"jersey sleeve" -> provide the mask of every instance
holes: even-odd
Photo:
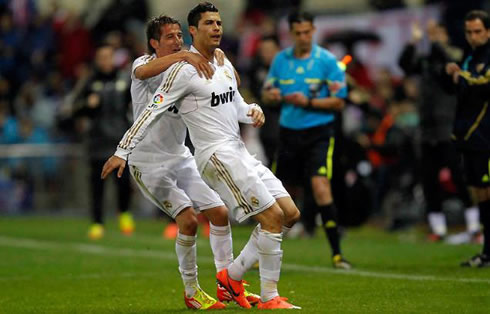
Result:
[[[184,67],[186,63],[180,62],[174,65],[165,72],[163,79],[146,108],[138,117],[134,122],[130,129],[127,130],[117,148],[115,155],[126,160],[129,155],[141,140],[142,141],[152,124],[159,119],[161,115],[180,99],[185,96],[189,87],[189,83],[191,76],[190,72]]]
[[[327,85],[334,82],[338,82],[341,84],[341,88],[335,92],[330,94],[331,97],[343,98],[347,98],[347,87],[346,82],[345,73],[340,67],[336,59],[332,56],[326,60],[326,77]]]
[[[131,74],[131,80],[135,80],[137,79],[134,72],[139,67],[148,63],[154,59],[154,56],[148,55],[143,55],[135,60],[132,65]]]
[[[238,121],[241,123],[249,124],[253,124],[253,119],[249,116],[247,115],[250,109],[255,108],[257,108],[262,111],[262,110],[259,105],[258,105],[254,103],[250,104],[246,103],[241,95],[237,89],[237,93],[235,97],[235,103],[237,107],[237,113]]]
[[[238,84],[237,79],[235,75],[234,67],[233,66],[229,60],[225,60],[225,66],[228,67],[231,72],[233,77],[234,77],[235,86],[237,86],[236,94],[234,97],[234,104],[236,105],[237,109],[237,118],[240,123],[251,124],[253,124],[253,121],[251,117],[247,116],[248,113],[250,109],[254,107],[254,106],[259,108],[261,110],[259,106],[256,104],[250,104],[246,103],[244,99],[240,93],[238,89]]]

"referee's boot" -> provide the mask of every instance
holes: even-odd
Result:
[[[472,267],[477,268],[490,267],[490,256],[482,253],[481,253],[474,256],[468,260],[461,263],[462,268],[463,267]]]
[[[352,269],[352,264],[345,259],[344,259],[342,255],[338,254],[336,255],[334,255],[332,259],[333,263],[333,267],[337,269],[342,269],[347,270]]]

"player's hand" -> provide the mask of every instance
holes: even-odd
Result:
[[[212,67],[205,58],[201,55],[197,53],[190,52],[186,52],[184,60],[196,68],[199,77],[203,77],[203,76],[207,79],[211,79],[214,73],[214,69]]]
[[[246,116],[250,116],[252,118],[253,122],[253,127],[257,128],[263,126],[263,125],[265,122],[265,116],[261,108],[257,105],[249,109],[249,111]]]
[[[446,73],[451,76],[452,76],[453,81],[456,85],[458,83],[459,75],[461,71],[461,68],[455,63],[448,63],[446,66]]]
[[[267,88],[263,90],[263,98],[265,102],[270,103],[276,103],[281,101],[281,93],[280,89],[272,87],[271,88]]]
[[[368,136],[364,134],[361,134],[357,136],[356,140],[358,144],[362,147],[366,149],[371,145],[371,141]]]
[[[119,157],[113,155],[106,161],[103,167],[101,175],[101,179],[104,179],[111,173],[116,169],[118,169],[117,176],[120,179],[124,171],[126,165],[126,161],[123,159]]]
[[[284,101],[285,101],[288,103],[301,107],[307,107],[309,103],[309,99],[302,93],[300,92],[296,92],[287,95],[283,97]]]
[[[344,83],[340,81],[332,81],[328,83],[328,88],[331,94],[334,94],[338,92],[344,85]]]
[[[214,57],[215,57],[217,62],[219,66],[223,66],[224,65],[224,61],[226,57],[225,53],[220,49],[218,48],[216,48],[214,53]]]
[[[461,70],[459,66],[456,63],[452,62],[447,64],[446,65],[446,72],[447,74],[452,76],[455,72],[460,72]]]
[[[100,97],[99,95],[95,93],[92,93],[88,96],[87,101],[87,106],[92,109],[94,109],[98,107],[100,103]]]
[[[421,41],[423,37],[423,31],[418,22],[416,22],[411,25],[411,40],[413,44],[415,44]]]

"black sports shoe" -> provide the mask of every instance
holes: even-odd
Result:
[[[333,262],[333,267],[339,269],[343,269],[348,270],[352,268],[352,267],[351,263],[346,260],[340,254],[336,254],[338,255],[333,256],[332,260]]]
[[[480,268],[485,267],[490,267],[490,256],[482,253],[474,256],[470,259],[466,261],[461,263],[462,268],[463,267],[476,267]]]

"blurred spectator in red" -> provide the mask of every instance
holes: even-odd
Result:
[[[65,12],[60,11],[58,16],[54,19],[54,28],[57,35],[58,45],[57,49],[59,61],[59,65],[61,72],[65,78],[74,80],[79,77],[79,67],[85,63],[89,62],[93,54],[93,47],[91,35],[88,29],[85,28],[79,16],[72,12]]]

